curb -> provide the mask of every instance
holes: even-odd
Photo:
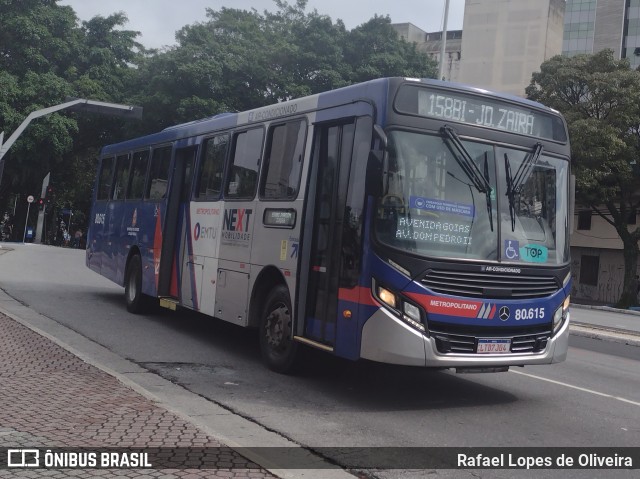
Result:
[[[581,304],[571,303],[571,308],[598,310],[610,312],[640,316],[640,311],[616,308],[611,306],[586,305]]]
[[[627,345],[640,347],[640,334],[620,329],[610,328],[572,321],[569,327],[572,335],[608,341],[619,343]]]

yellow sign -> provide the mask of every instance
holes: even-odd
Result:
[[[287,258],[288,245],[288,241],[286,240],[282,240],[281,243],[280,259],[281,261],[285,261]]]

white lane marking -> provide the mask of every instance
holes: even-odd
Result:
[[[544,381],[574,389],[578,390],[603,397],[611,398],[617,400],[637,406],[640,406],[640,402],[630,400],[620,397],[577,386],[562,382],[538,376],[518,371],[509,370],[511,372],[517,374]]]

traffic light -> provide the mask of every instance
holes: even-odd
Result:
[[[50,185],[48,186],[47,186],[44,199],[47,206],[51,204],[53,201],[54,194],[54,190],[52,186]]]
[[[45,199],[43,198],[39,198],[37,201],[38,208],[41,210],[44,209],[45,203]]]

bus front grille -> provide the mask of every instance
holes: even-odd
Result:
[[[558,291],[561,287],[553,276],[537,276],[503,273],[493,273],[447,270],[430,270],[421,280],[422,284],[431,290],[438,293],[457,296],[493,299],[530,299],[547,297]]]
[[[551,336],[551,331],[548,325],[530,328],[486,328],[480,329],[439,323],[430,325],[429,331],[430,336],[435,339],[437,349],[440,354],[476,354],[478,339],[511,339],[510,353],[536,353],[544,351]]]

